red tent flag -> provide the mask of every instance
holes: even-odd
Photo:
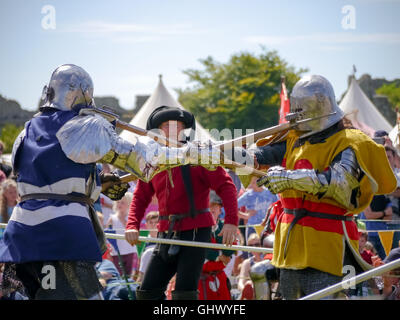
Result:
[[[285,118],[285,117],[290,111],[290,101],[288,97],[287,90],[285,84],[284,78],[282,78],[281,85],[281,92],[280,94],[281,104],[279,112],[279,124],[284,123],[288,122],[287,121]]]

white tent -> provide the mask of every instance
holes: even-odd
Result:
[[[183,106],[175,99],[171,95],[163,84],[161,75],[159,82],[154,92],[146,101],[139,111],[133,118],[129,124],[145,129],[146,127],[147,120],[151,113],[157,108],[161,106],[177,107],[185,110]],[[214,141],[208,131],[206,130],[196,121],[195,140],[200,141]],[[120,137],[131,142],[135,134],[129,131],[125,130],[121,132]]]
[[[399,129],[398,125],[395,125],[391,131],[389,133],[389,137],[392,141],[394,146],[398,147],[400,150],[400,144]]]
[[[343,98],[339,106],[353,123],[355,127],[359,126],[361,130],[366,131],[371,131],[384,130],[388,132],[392,131],[392,126],[384,117],[361,89],[354,77],[353,77],[349,88],[347,92]]]

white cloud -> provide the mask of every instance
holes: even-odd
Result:
[[[251,43],[263,44],[271,46],[291,44],[299,42],[315,42],[315,43],[331,45],[336,44],[356,44],[354,43],[363,44],[400,44],[400,33],[364,33],[360,34],[351,32],[342,32],[340,33],[320,33],[303,35],[287,36],[249,36],[244,38],[244,41]]]
[[[192,25],[187,23],[159,25],[149,24],[119,23],[115,23],[103,21],[89,21],[74,25],[69,25],[60,31],[72,33],[79,33],[91,37],[111,37],[118,42],[145,42],[156,41],[163,37],[168,36],[191,35],[197,35],[206,34],[208,31],[204,29],[195,29]]]

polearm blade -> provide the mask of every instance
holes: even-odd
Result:
[[[320,119],[321,118],[327,117],[335,114],[337,112],[333,112],[328,114],[319,116],[313,118],[309,118],[301,120],[296,120],[298,114],[294,113],[286,115],[289,122],[280,124],[272,127],[260,130],[256,132],[245,135],[216,145],[215,147],[219,148],[224,151],[232,149],[236,147],[242,146],[246,144],[253,143],[262,138],[270,136],[292,129],[301,124]]]
[[[246,144],[253,143],[262,138],[270,136],[290,129],[295,126],[288,122],[268,128],[260,130],[256,132],[245,135],[216,145],[216,147],[224,151],[232,149],[234,147],[240,147]]]

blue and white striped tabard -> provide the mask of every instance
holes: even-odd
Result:
[[[20,263],[32,261],[53,261],[62,260],[101,261],[101,253],[89,215],[87,207],[83,204],[61,200],[28,200],[20,203],[15,207],[6,229],[0,247],[0,262],[9,262]],[[78,195],[88,195],[95,201],[100,193],[101,186],[94,164],[83,164],[77,163],[67,158],[61,148],[56,136],[57,131],[68,121],[78,114],[73,111],[60,111],[52,109],[44,111],[25,124],[25,136],[17,150],[14,159],[14,168],[18,175],[18,190],[20,195],[35,193],[48,193]]]

